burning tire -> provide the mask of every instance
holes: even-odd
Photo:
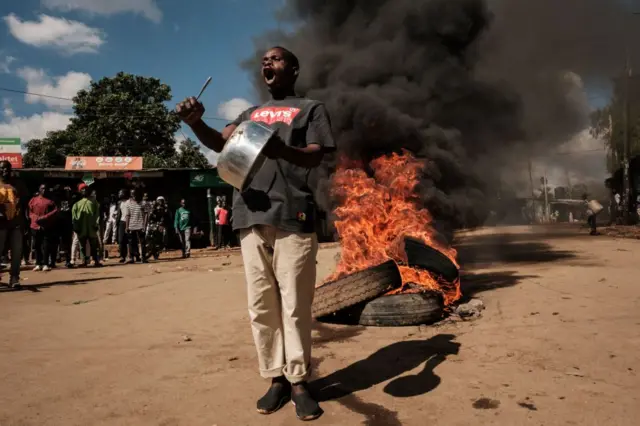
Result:
[[[423,292],[419,293],[399,294],[380,297],[369,302],[363,306],[358,318],[358,324],[366,326],[390,327],[393,326],[407,326],[433,323],[442,319],[444,312],[444,301],[442,295],[436,292]]]
[[[384,296],[342,310],[318,319],[325,322],[343,324],[384,327],[407,326],[435,323],[444,317],[444,300],[441,293],[433,291],[424,291],[416,293],[407,293]],[[410,289],[422,290],[420,286],[411,283],[406,286]]]
[[[402,279],[395,261],[391,260],[381,264],[325,284],[316,289],[312,313],[314,318],[322,317],[355,305],[372,300],[385,293],[398,288],[402,285]]]
[[[459,271],[457,266],[445,255],[436,249],[416,240],[409,238],[405,238],[405,251],[407,255],[408,264],[413,267],[417,267],[428,271],[443,278],[446,282],[455,282],[459,277]]]

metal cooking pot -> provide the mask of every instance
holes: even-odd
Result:
[[[225,144],[217,160],[217,167],[219,175],[223,180],[242,192],[248,188],[253,179],[264,163],[266,158],[262,153],[265,146],[274,134],[273,130],[259,123],[251,121],[245,121],[238,125]]]

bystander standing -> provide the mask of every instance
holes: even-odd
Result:
[[[191,212],[187,207],[186,199],[182,199],[180,203],[180,207],[176,212],[174,222],[175,231],[180,240],[182,251],[182,257],[186,258],[190,257],[192,223]]]
[[[57,248],[56,239],[57,235],[55,227],[55,221],[58,210],[54,202],[49,196],[46,184],[41,184],[39,188],[38,195],[30,200],[28,205],[29,210],[30,226],[34,236],[36,265],[33,271],[48,271],[55,266]]]
[[[144,233],[147,218],[142,208],[138,190],[132,190],[130,200],[127,202],[125,219],[125,226],[129,241],[129,253],[130,259],[128,263],[135,263],[136,261],[145,263],[148,261],[146,255],[146,249]]]
[[[8,246],[11,253],[11,258],[9,287],[14,288],[20,288],[20,266],[22,254],[23,229],[25,220],[25,213],[27,210],[28,192],[23,184],[20,180],[13,177],[12,172],[12,167],[9,161],[0,161],[0,253],[4,253],[4,248]]]
[[[89,197],[87,184],[82,183],[78,185],[78,190],[82,198],[73,205],[72,212],[73,227],[79,241],[80,249],[80,253],[83,260],[83,266],[87,266],[89,262],[89,253],[86,252],[87,242],[90,248],[90,254],[94,261],[94,266],[98,267],[102,266],[99,260],[98,249],[99,245],[98,240],[98,233],[99,227],[98,223],[99,217],[99,207],[97,202],[93,199]]]

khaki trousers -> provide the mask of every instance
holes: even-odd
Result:
[[[284,375],[291,383],[298,383],[304,380],[310,369],[312,316],[311,309],[315,290],[316,272],[316,257],[318,246],[316,234],[304,234],[282,231],[270,226],[259,225],[240,231],[241,248],[245,269],[248,291],[248,304],[253,336],[257,350],[261,377],[270,378]]]

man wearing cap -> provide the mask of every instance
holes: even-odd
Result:
[[[78,190],[82,198],[72,206],[72,218],[74,231],[78,237],[80,245],[80,252],[83,259],[83,266],[87,266],[89,258],[86,248],[87,242],[89,242],[92,257],[94,261],[94,266],[99,267],[103,265],[99,262],[98,251],[98,232],[99,228],[98,221],[100,212],[98,203],[89,197],[88,190],[88,186],[84,183],[78,184]]]

